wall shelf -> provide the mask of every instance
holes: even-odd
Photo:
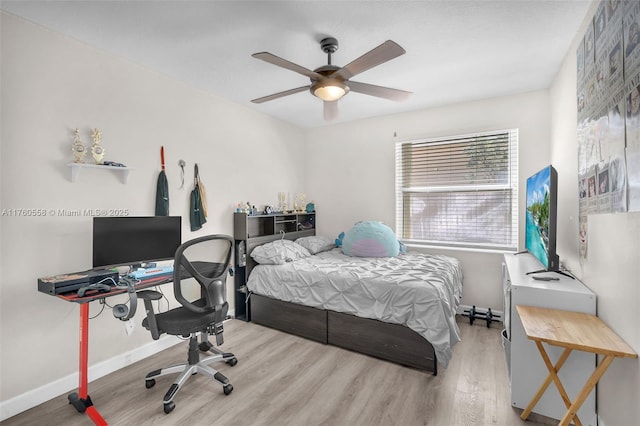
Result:
[[[115,171],[120,173],[123,183],[127,184],[130,172],[135,169],[127,167],[121,167],[102,165],[82,163],[68,163],[67,166],[71,168],[71,181],[75,183],[79,175],[81,169],[98,169]]]

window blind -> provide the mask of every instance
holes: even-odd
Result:
[[[405,243],[513,250],[517,247],[518,186],[517,157],[518,129],[443,138],[396,142],[396,228],[398,235]]]

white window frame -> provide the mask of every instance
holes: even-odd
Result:
[[[396,236],[407,245],[430,246],[498,251],[517,251],[518,239],[518,128],[437,138],[403,141],[396,142]],[[427,193],[449,193],[487,191],[510,191],[510,234],[507,241],[502,244],[472,241],[460,241],[410,238],[410,224],[406,231],[404,227],[405,209],[406,202],[404,194]],[[507,183],[495,184],[454,183],[450,185],[439,185],[412,187],[403,187],[403,147],[407,144],[435,145],[454,144],[461,140],[467,142],[475,138],[482,139],[493,136],[506,135],[508,139],[508,152],[509,156],[508,165],[508,179]],[[412,169],[415,170],[416,164],[412,162]],[[418,164],[418,166],[427,166]]]

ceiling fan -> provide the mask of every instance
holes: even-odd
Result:
[[[328,64],[317,68],[313,71],[267,52],[254,53],[253,57],[298,73],[310,78],[311,84],[251,100],[255,103],[261,103],[308,90],[314,95],[324,101],[324,120],[331,120],[337,117],[338,113],[337,101],[351,91],[396,101],[403,101],[410,96],[411,92],[352,81],[348,80],[356,75],[404,54],[405,50],[393,41],[388,40],[343,67],[334,66],[331,62],[331,55],[338,50],[338,41],[331,36],[320,40],[321,50],[328,55]]]

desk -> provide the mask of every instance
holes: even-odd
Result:
[[[109,293],[100,293],[97,291],[90,291],[82,298],[77,297],[76,293],[57,295],[58,298],[71,302],[79,303],[80,307],[79,336],[79,383],[78,392],[71,393],[68,397],[69,401],[79,412],[84,413],[97,425],[106,425],[108,424],[94,406],[88,394],[88,337],[89,303],[93,301],[121,294],[127,293],[127,289],[120,287],[113,287]],[[135,286],[136,291],[162,284],[172,282],[173,276],[160,276],[142,281]]]
[[[524,328],[527,338],[534,341],[547,367],[549,374],[534,397],[520,416],[525,421],[551,382],[554,382],[567,408],[567,412],[561,420],[559,426],[566,426],[573,420],[577,426],[582,425],[576,414],[582,404],[612,362],[614,358],[619,357],[638,358],[637,353],[595,315],[575,312],[529,306],[517,305],[516,307]],[[573,350],[589,352],[604,357],[573,402],[569,398],[557,374],[560,369]],[[554,367],[551,362],[542,342],[565,349]]]

